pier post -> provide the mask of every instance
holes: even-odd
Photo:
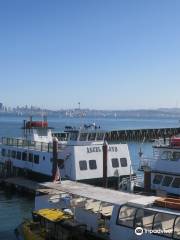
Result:
[[[151,191],[151,172],[149,167],[148,166],[145,170],[144,168],[144,191],[148,193],[149,192]]]
[[[107,161],[108,147],[107,142],[104,142],[103,147],[103,183],[105,188],[109,187],[108,186],[107,170]]]
[[[60,174],[58,164],[58,142],[57,138],[54,137],[53,140],[53,156],[52,171],[52,180],[55,181],[59,181],[60,179]]]

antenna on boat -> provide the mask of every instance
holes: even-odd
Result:
[[[144,136],[142,143],[140,145],[138,154],[140,158],[142,157],[143,153],[142,148],[141,148],[145,141],[145,137]]]
[[[27,122],[24,118],[23,123],[23,129],[24,137],[28,136],[27,135],[26,122]]]
[[[43,110],[43,109],[41,111],[41,122],[43,128],[44,115]]]

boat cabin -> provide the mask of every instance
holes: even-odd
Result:
[[[100,129],[100,127],[94,127],[94,125],[83,125],[85,126],[81,127],[78,129],[74,127],[68,126],[66,126],[64,132],[57,133],[53,133],[53,136],[57,137],[59,141],[63,143],[66,142],[73,144],[82,144],[82,142],[90,143],[91,142],[104,142],[105,138],[106,132]]]
[[[52,133],[51,129],[46,121],[39,122],[30,120],[30,121],[24,123],[23,134],[24,134],[22,138],[2,138],[0,163],[9,169],[17,169],[17,173],[21,169],[22,171],[29,172],[31,176],[35,175],[37,179],[39,177],[44,179],[53,177],[54,162],[56,162],[58,175],[59,175],[61,179],[68,179],[78,181],[84,181],[89,183],[103,185],[106,181],[107,185],[117,186],[122,179],[128,177],[133,174],[132,166],[128,146],[127,144],[115,143],[109,143],[105,141],[106,132],[96,127],[85,127],[78,129],[67,127],[63,133]],[[54,158],[53,147],[53,141],[54,137],[58,141],[56,151],[57,151]]]
[[[147,170],[151,172],[151,189],[156,190],[161,190],[165,192],[163,193],[170,194],[180,195],[180,151],[179,138],[174,137],[168,140],[161,139],[156,141],[155,142],[153,146],[153,156],[150,160],[150,158],[141,158],[140,161],[140,168],[143,170]]]
[[[24,120],[23,127],[23,137],[28,140],[30,141],[41,142],[48,143],[52,142],[53,139],[52,134],[52,128],[48,126],[48,123],[46,119],[45,119],[41,121],[33,121],[31,116],[29,121]]]

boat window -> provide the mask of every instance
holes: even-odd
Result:
[[[87,141],[87,135],[89,134],[85,133],[80,133],[79,141]]]
[[[176,161],[180,159],[180,152],[173,152],[173,155],[171,156],[173,156],[171,160]]]
[[[172,152],[170,151],[164,151],[161,155],[161,160],[167,160],[172,159]]]
[[[61,141],[67,141],[69,133],[56,133],[55,136]],[[72,138],[72,140],[73,140],[73,139]]]
[[[3,148],[1,151],[1,155],[4,156],[6,156],[6,149]]]
[[[104,140],[104,133],[97,133],[96,138],[96,140]]]
[[[37,134],[40,136],[47,136],[47,129],[41,128],[37,129],[35,130],[37,130]]]
[[[23,152],[22,155],[22,159],[23,161],[27,161],[27,152]]]
[[[153,211],[148,210],[144,209],[138,209],[136,214],[135,223],[135,227],[142,227],[144,229],[152,229],[153,221],[155,214],[155,212]]]
[[[156,175],[155,176],[153,180],[153,184],[160,184],[163,178],[163,176],[158,174]]]
[[[167,176],[165,176],[162,183],[162,186],[164,186],[168,187],[171,183],[173,179],[173,177]]]
[[[72,132],[70,135],[70,140],[75,141],[77,141],[78,135],[78,133],[76,132]]]
[[[29,162],[33,162],[33,154],[31,153],[29,153]]]
[[[113,158],[111,159],[112,163],[112,167],[114,168],[118,168],[119,167],[119,163],[118,158]]]
[[[17,151],[17,156],[15,157],[19,160],[21,160],[21,152]]]
[[[142,227],[144,229],[148,229],[148,230],[152,229],[153,220],[155,215],[155,212],[149,210],[143,209],[138,209],[136,214],[135,223],[135,227]]]
[[[132,227],[134,226],[134,220],[137,209],[133,207],[127,206],[126,205],[121,207],[117,221],[117,224],[125,226]]]
[[[178,178],[175,178],[172,184],[172,187],[176,188],[180,188],[180,178],[176,177]]]
[[[157,230],[157,234],[158,234],[170,237],[172,236],[174,223],[175,219],[175,215],[164,213],[156,213],[154,220],[153,229],[153,230]]]
[[[127,167],[127,159],[125,158],[120,158],[121,167]]]
[[[173,237],[175,239],[180,239],[180,217],[178,217],[175,222],[174,228],[174,232]]]
[[[92,170],[97,169],[97,167],[96,160],[89,160],[89,168]]]
[[[89,141],[94,141],[96,137],[96,133],[89,133],[88,138]]]
[[[11,153],[11,157],[14,158],[16,158],[16,151],[13,150]]]
[[[39,155],[34,155],[34,163],[39,164]]]
[[[7,155],[9,158],[11,155],[11,150],[8,150]]]
[[[80,170],[87,170],[87,162],[85,160],[81,160],[80,162],[79,160],[79,164]]]

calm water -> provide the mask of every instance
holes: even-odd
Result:
[[[79,126],[83,124],[89,124],[94,122],[103,129],[107,130],[128,129],[148,128],[169,127],[178,127],[179,123],[178,119],[126,119],[94,118],[84,118],[80,119],[76,118],[49,118],[48,120],[50,126],[54,127],[57,132],[63,130],[65,125],[75,126]],[[15,227],[25,218],[29,217],[33,208],[34,203],[33,199],[26,197],[21,196],[14,193],[10,193],[4,192],[0,189],[0,240],[14,240],[15,238],[13,232]],[[0,137],[5,136],[21,136],[22,132],[22,123],[24,118],[20,117],[6,117],[0,116]],[[138,164],[138,154],[140,146],[145,156],[151,156],[152,152],[151,145],[150,143],[140,143],[130,142],[129,147],[132,161],[135,168]]]
[[[3,240],[12,240],[16,239],[14,235],[14,231],[13,231],[21,222],[24,218],[29,218],[31,215],[31,211],[33,208],[34,202],[32,198],[25,197],[21,195],[19,195],[15,193],[5,192],[0,189],[0,239]]]

